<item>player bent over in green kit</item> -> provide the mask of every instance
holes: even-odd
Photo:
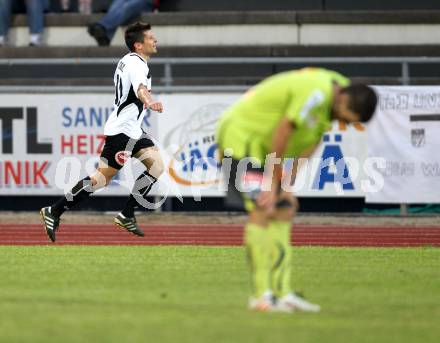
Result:
[[[371,118],[375,110],[377,99],[375,92],[366,85],[351,85],[348,79],[333,71],[315,68],[306,68],[301,70],[281,73],[268,78],[255,86],[225,112],[219,122],[216,135],[220,151],[226,156],[232,157],[226,202],[228,206],[245,208],[250,215],[245,228],[245,242],[248,254],[251,272],[253,289],[249,304],[250,309],[260,311],[276,311],[291,312],[296,310],[314,312],[318,312],[320,307],[305,300],[292,292],[290,283],[291,269],[291,255],[290,240],[292,220],[298,207],[298,202],[293,194],[281,189],[282,165],[272,158],[310,158],[325,131],[331,127],[331,121],[337,119],[347,123],[366,122]],[[294,166],[291,177],[293,181],[297,172]],[[223,162],[224,168],[227,163],[224,158]]]

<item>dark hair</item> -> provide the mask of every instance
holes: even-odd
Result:
[[[144,39],[144,32],[150,30],[151,30],[151,25],[148,23],[136,22],[128,26],[125,32],[125,41],[126,45],[130,51],[134,52],[134,45],[137,41],[138,42],[142,43]]]
[[[350,110],[360,115],[360,122],[368,122],[374,114],[377,103],[377,96],[374,90],[370,87],[366,85],[362,84],[354,84],[347,87],[343,88],[341,92],[349,95],[349,106]]]

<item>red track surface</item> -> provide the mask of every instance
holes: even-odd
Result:
[[[242,237],[243,227],[239,225],[209,224],[180,224],[143,226],[146,236],[143,238],[132,235],[112,225],[86,225],[62,224],[61,229],[57,235],[57,245],[213,245],[234,246],[243,244]],[[292,245],[341,246],[401,247],[432,245],[440,247],[440,227],[379,227],[327,226],[293,225]],[[45,233],[41,224],[0,224],[0,245],[42,245],[51,244]]]

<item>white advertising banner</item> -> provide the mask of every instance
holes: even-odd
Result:
[[[344,196],[345,197],[364,197],[365,184],[368,180],[369,171],[366,167],[365,161],[367,156],[366,138],[364,126],[360,124],[350,125],[334,121],[332,127],[332,129],[324,134],[320,144],[310,159],[300,162],[298,173],[293,190],[297,196],[324,197]]]
[[[113,95],[109,94],[0,94],[0,101],[0,157],[0,195],[59,195],[69,190],[77,181],[93,171],[97,164],[104,141],[103,130],[106,119],[112,110]],[[219,166],[215,159],[216,147],[214,135],[216,122],[223,111],[239,97],[239,93],[181,93],[157,95],[166,108],[163,114],[148,113],[144,122],[144,129],[154,137],[161,150],[166,169],[160,183],[153,188],[151,195],[192,196],[224,196]],[[365,129],[362,125],[349,126],[335,122],[331,131],[327,132],[312,159],[302,165],[294,189],[297,196],[335,196],[362,197],[371,171],[364,165],[367,154]],[[124,166],[119,174],[106,189],[99,191],[98,195],[127,195],[132,187],[133,181],[143,168],[138,162],[132,161]]]
[[[222,192],[220,167],[216,159],[217,146],[215,142],[215,126],[223,111],[235,101],[241,95],[236,93],[231,94],[221,93],[219,94],[177,94],[161,95],[160,100],[164,103],[165,113],[159,117],[159,131],[158,140],[166,154],[162,154],[167,172],[161,179],[162,193],[175,196],[193,196],[197,198],[203,196],[222,196],[226,193]],[[165,191],[164,187],[168,187]]]
[[[371,203],[440,203],[440,87],[426,86],[396,86],[392,87],[377,87],[380,99],[376,114],[367,126],[369,155],[383,158],[385,163],[380,171],[383,177],[384,183],[379,192],[366,193],[366,202]]]
[[[57,195],[68,191],[78,180],[93,172],[97,165],[104,142],[103,130],[107,117],[112,113],[114,96],[110,94],[97,94],[93,95],[81,94],[0,94],[0,120],[1,128],[0,153],[0,194],[29,195]],[[133,163],[125,167],[105,190],[96,192],[100,195],[127,195],[132,184],[131,169]],[[144,122],[144,127],[154,134],[158,133],[156,118],[148,113]]]

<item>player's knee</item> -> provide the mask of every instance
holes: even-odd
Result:
[[[95,189],[99,189],[108,186],[112,179],[114,175],[114,174],[99,169],[91,176],[92,184],[94,188]]]

